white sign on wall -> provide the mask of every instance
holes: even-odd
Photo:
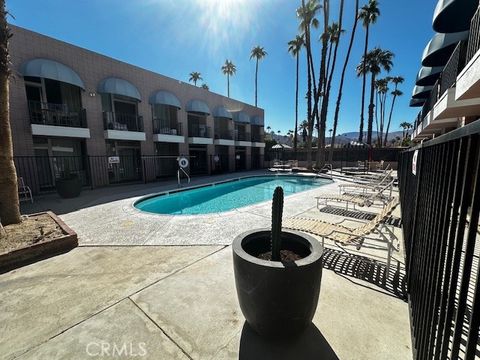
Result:
[[[412,171],[413,175],[416,175],[417,173],[417,164],[418,150],[415,150],[414,155],[413,153],[412,164]]]
[[[116,164],[120,163],[120,159],[119,156],[109,156],[108,159],[108,163],[111,164]]]

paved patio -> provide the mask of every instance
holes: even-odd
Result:
[[[312,326],[298,339],[290,343],[273,343],[262,340],[246,325],[237,302],[233,273],[231,242],[235,234],[249,228],[269,225],[270,203],[259,204],[227,214],[198,220],[189,228],[185,226],[193,217],[177,219],[139,213],[129,207],[135,198],[145,193],[159,191],[160,185],[131,188],[128,193],[105,194],[100,190],[83,195],[92,199],[90,205],[83,203],[71,212],[63,202],[62,218],[79,233],[81,246],[65,254],[0,275],[0,352],[6,359],[68,359],[109,358],[187,359],[412,359],[408,306],[405,302],[403,248],[395,256],[393,271],[384,279],[386,251],[368,243],[359,251],[352,247],[343,248],[327,241],[320,299]],[[317,210],[313,196],[324,191],[336,191],[336,183],[285,198],[285,216],[298,214],[339,220],[343,218]],[[38,210],[57,201],[47,196],[36,204]],[[115,216],[111,222],[100,221],[106,216]],[[173,236],[178,229],[183,229],[182,236]],[[395,233],[400,236],[400,229],[395,227]],[[117,196],[110,204],[107,199]],[[372,207],[368,211],[379,211]]]

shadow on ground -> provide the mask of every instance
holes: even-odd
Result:
[[[323,257],[323,268],[334,271],[335,273],[362,280],[377,286],[391,295],[405,301],[407,300],[406,281],[405,274],[399,262],[398,262],[395,268],[395,262],[392,258],[391,272],[387,275],[386,265],[380,262],[375,261],[367,257],[356,255],[333,249],[325,249]]]
[[[254,360],[258,359],[265,360],[271,359],[280,360],[290,360],[294,359],[311,360],[309,359],[335,360],[339,359],[338,357],[318,328],[311,324],[304,333],[294,340],[281,342],[266,340],[260,336],[245,322],[242,330],[240,343],[239,356],[239,360]]]

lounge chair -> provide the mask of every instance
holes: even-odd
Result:
[[[392,179],[392,174],[393,170],[391,170],[384,175],[384,176],[380,178],[375,181],[365,183],[361,183],[339,184],[339,193],[341,194],[347,191],[345,190],[347,189],[362,190],[363,193],[365,193],[369,190],[371,191],[375,191],[382,187],[386,184],[390,183]],[[393,188],[393,182],[392,185]]]
[[[32,192],[29,186],[26,186],[24,182],[23,177],[18,177],[18,189],[19,201],[29,201],[30,199],[31,203],[33,203],[33,199]]]
[[[392,195],[392,189],[394,180],[392,180],[382,187],[379,188],[370,193],[363,194],[359,193],[351,193],[347,192],[342,194],[327,194],[316,197],[317,203],[317,209],[322,205],[328,205],[329,200],[330,201],[342,202],[346,203],[346,208],[348,211],[349,204],[353,204],[354,210],[357,205],[361,207],[365,206],[369,206],[373,205],[376,200],[381,200],[390,199]],[[386,190],[390,189],[389,197],[383,194]]]
[[[383,223],[392,212],[398,204],[398,198],[394,197],[375,218],[367,222],[361,222],[355,219],[345,219],[336,223],[331,223],[316,219],[295,217],[287,218],[282,225],[286,228],[313,234],[322,237],[322,246],[324,246],[324,240],[327,238],[345,245],[350,245],[355,244],[358,251],[363,244],[365,239],[375,241],[386,242],[388,254],[387,261],[387,273],[390,268],[392,250],[398,250],[399,245],[398,240],[391,229],[390,229]],[[347,220],[361,223],[362,226],[355,228],[350,228],[341,224]],[[375,234],[380,236],[380,238],[367,237],[371,234]],[[394,241],[398,243],[394,246]]]

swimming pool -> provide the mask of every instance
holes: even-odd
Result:
[[[299,192],[308,190],[331,183],[331,180],[311,177],[285,175],[283,176],[259,176],[243,178],[225,182],[213,184],[185,190],[155,195],[138,200],[134,205],[137,209],[148,212],[160,214],[191,215],[215,213],[227,211],[268,200],[272,198],[274,189],[278,186],[282,186],[286,196]]]

